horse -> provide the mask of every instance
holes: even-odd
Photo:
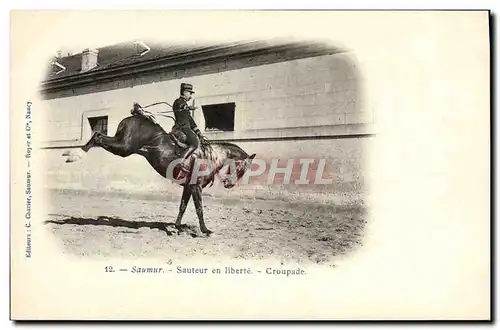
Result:
[[[216,176],[220,176],[226,189],[232,189],[249,167],[256,154],[250,155],[237,145],[229,142],[215,142],[204,139],[192,156],[191,165],[191,170],[187,172],[180,167],[182,162],[179,156],[183,148],[188,147],[172,132],[167,132],[156,122],[146,115],[133,114],[121,120],[114,136],[108,136],[100,132],[95,132],[83,147],[62,155],[67,156],[66,162],[70,163],[80,160],[91,148],[100,147],[113,154],[122,157],[127,157],[134,154],[142,155],[158,174],[182,186],[183,190],[175,227],[181,233],[181,223],[183,215],[191,197],[193,198],[201,232],[208,236],[213,232],[206,227],[203,214],[202,190],[209,184],[213,185]],[[193,177],[194,163],[201,158],[207,162],[208,168],[197,177]],[[229,165],[225,172],[222,169]]]

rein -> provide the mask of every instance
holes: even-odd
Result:
[[[173,120],[175,124],[176,121],[174,117],[167,115],[164,114],[166,113],[173,113],[173,110],[169,111],[158,112],[154,113],[143,109],[158,105],[163,104],[165,104],[172,108],[172,107],[173,106],[166,102],[156,102],[143,107],[141,106],[139,106],[141,110],[150,115],[154,118],[154,115],[157,115],[169,118]]]
[[[161,104],[165,104],[169,106],[171,109],[172,107],[173,106],[166,102],[155,102],[157,103],[153,103],[146,106],[140,108],[147,108],[153,106],[155,106]],[[166,111],[165,112],[161,112],[159,113],[174,112],[172,111]]]

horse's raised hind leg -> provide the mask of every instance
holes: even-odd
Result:
[[[130,142],[130,138],[124,137],[118,134],[114,137],[107,136],[99,132],[95,132],[90,139],[81,149],[86,152],[93,147],[101,147],[106,150],[114,154],[122,157],[126,157],[134,153],[135,149]]]
[[[189,185],[185,185],[184,187],[180,205],[177,219],[175,225],[179,232],[180,232],[181,223],[182,219],[183,216],[192,194],[191,187],[190,189]]]
[[[197,215],[199,219],[200,230],[204,233],[208,235],[209,235],[213,232],[206,227],[203,216],[202,194],[202,189],[200,185],[192,185],[192,193],[193,199],[195,206]]]
[[[120,136],[118,137],[110,137],[103,134],[99,132],[95,132],[92,136],[90,140],[82,147],[79,150],[71,152],[68,156],[69,156],[66,162],[74,162],[80,160],[91,148],[96,147],[101,147],[106,150],[114,154],[122,157],[126,157],[134,153],[136,150],[130,142],[130,138]],[[64,153],[63,156],[67,156]]]
[[[110,137],[100,133],[95,136],[95,145],[99,146],[108,151],[114,154],[122,157],[126,157],[134,153],[136,150],[129,141],[131,139],[124,138]]]
[[[82,147],[78,149],[69,151],[65,151],[62,156],[67,156],[66,162],[69,163],[75,162],[81,160],[85,155],[88,151],[90,149],[96,145],[96,138],[99,133],[95,132],[86,144]]]
[[[95,132],[86,144],[81,148],[84,152],[88,152],[91,148],[95,146],[95,140],[97,135],[101,133],[98,132]]]

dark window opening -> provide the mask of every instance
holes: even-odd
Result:
[[[205,130],[234,131],[234,125],[235,103],[223,103],[225,104],[204,105],[202,108],[205,120]]]
[[[91,127],[92,133],[99,132],[103,134],[107,135],[108,121],[108,116],[103,116],[101,117],[96,117],[88,118],[89,123]]]

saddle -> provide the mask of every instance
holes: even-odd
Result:
[[[178,148],[182,149],[182,150],[187,148],[188,147],[186,135],[179,129],[174,125],[171,130],[169,134],[172,139]]]

